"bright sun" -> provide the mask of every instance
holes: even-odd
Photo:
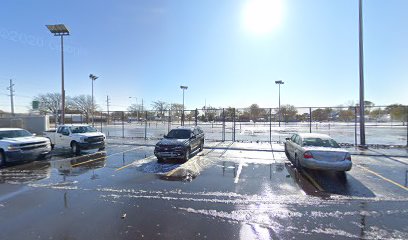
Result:
[[[246,30],[253,33],[262,35],[269,33],[279,25],[281,20],[282,14],[282,4],[281,0],[248,0],[245,4],[243,8],[243,25]]]

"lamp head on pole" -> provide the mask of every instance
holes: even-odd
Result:
[[[274,82],[277,84],[283,84],[285,83],[281,80],[279,80]]]
[[[188,89],[188,86],[180,86],[181,89],[186,90]]]
[[[89,77],[90,79],[94,81],[94,80],[98,79],[98,77],[92,74],[90,74]]]

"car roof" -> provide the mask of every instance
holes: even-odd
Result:
[[[325,134],[313,133],[298,133],[298,135],[302,138],[315,138],[328,139],[332,139],[329,135]]]
[[[188,130],[194,131],[193,130],[195,129],[199,129],[199,127],[197,126],[179,126],[175,129]]]
[[[24,130],[20,128],[0,128],[0,131],[9,131],[20,130]]]
[[[63,124],[65,125],[60,125],[57,127],[64,126],[69,126],[70,128],[70,126],[74,127],[85,126],[91,126],[88,124]]]

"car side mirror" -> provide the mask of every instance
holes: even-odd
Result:
[[[162,136],[165,138],[167,138],[167,135],[165,134]]]
[[[285,138],[285,140],[290,141],[292,139],[290,138]]]

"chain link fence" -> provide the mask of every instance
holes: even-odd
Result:
[[[310,107],[298,108],[288,105],[278,108],[231,108],[217,109],[213,108],[188,110],[184,110],[184,119],[182,110],[142,111],[126,112],[122,111],[106,112],[95,112],[93,122],[90,115],[72,114],[66,114],[66,123],[90,123],[110,137],[156,139],[160,139],[173,128],[180,126],[199,126],[204,130],[207,140],[218,141],[271,142],[282,142],[293,134],[305,132],[328,134],[342,144],[359,145],[359,107]],[[391,145],[408,146],[408,106],[397,105],[393,107],[387,106],[381,107],[366,107],[365,119],[366,125],[366,143],[376,145]]]

